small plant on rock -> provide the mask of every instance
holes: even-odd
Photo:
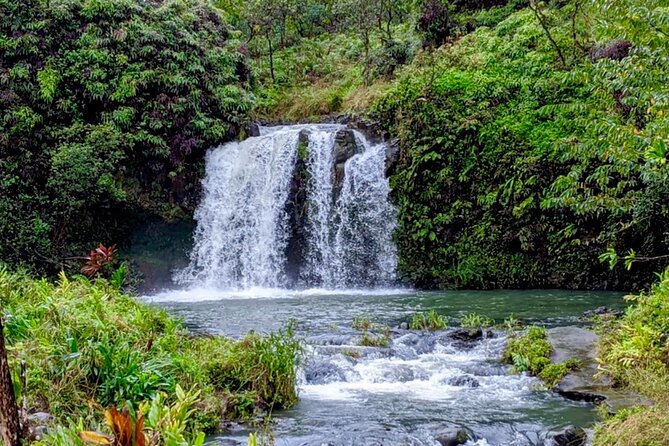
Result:
[[[444,329],[448,327],[448,324],[445,317],[438,314],[435,310],[431,310],[428,312],[414,314],[409,325],[410,329],[415,330],[431,330],[431,331]]]
[[[476,313],[470,313],[463,318],[461,322],[461,326],[466,328],[479,329],[493,327],[495,323],[493,319]]]

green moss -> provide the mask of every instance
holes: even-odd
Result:
[[[413,315],[409,324],[409,328],[413,330],[440,330],[448,327],[448,323],[445,317],[439,314],[434,310],[430,310],[429,312],[417,313]]]

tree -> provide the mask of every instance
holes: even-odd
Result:
[[[20,426],[18,413],[7,355],[5,347],[2,318],[0,316],[0,436],[5,446],[18,446],[20,443]]]

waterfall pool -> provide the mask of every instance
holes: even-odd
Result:
[[[298,291],[256,288],[238,292],[227,292],[202,289],[164,292],[145,298],[183,318],[193,331],[239,337],[249,331],[268,332],[284,327],[291,320],[295,320],[297,335],[306,341],[307,357],[301,371],[300,401],[296,408],[275,413],[272,429],[276,445],[296,446],[301,445],[438,445],[437,439],[450,429],[463,428],[470,436],[469,445],[552,445],[551,433],[569,425],[588,428],[596,418],[591,404],[569,401],[542,388],[540,381],[532,377],[512,374],[498,361],[506,340],[502,330],[472,342],[460,342],[454,336],[455,328],[432,333],[397,329],[417,311],[435,310],[455,325],[466,314],[475,312],[500,320],[512,314],[524,322],[553,326],[583,325],[582,312],[600,306],[620,308],[624,305],[620,293],[541,290],[523,291],[481,291],[417,292],[408,290],[332,291],[314,289]],[[375,323],[394,327],[388,348],[359,347],[359,333],[351,326],[355,317],[367,317]],[[249,430],[238,426],[229,433],[211,439],[213,445],[246,445]]]

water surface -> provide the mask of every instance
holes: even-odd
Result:
[[[459,342],[452,337],[455,328],[433,333],[413,332],[397,328],[416,312],[434,309],[455,325],[466,313],[477,312],[500,321],[511,314],[525,322],[550,326],[583,325],[582,312],[602,305],[620,309],[623,304],[621,293],[557,291],[553,290],[416,292],[409,290],[350,291],[255,289],[237,292],[195,289],[187,291],[164,292],[149,299],[183,318],[192,330],[240,337],[250,330],[269,332],[283,328],[291,320],[296,321],[297,334],[306,340],[308,354],[301,375],[299,404],[294,409],[276,413],[273,429],[276,445],[435,445],[439,433],[448,428],[465,428],[472,438],[468,444],[489,445],[550,445],[552,432],[571,424],[588,428],[595,419],[592,405],[568,401],[543,389],[537,378],[510,374],[498,361],[506,341],[506,334],[497,330],[489,337],[469,343]],[[392,341],[388,348],[358,347],[359,332],[352,328],[353,318],[366,316],[378,324],[393,327]],[[248,432],[242,429],[212,439],[214,445],[245,445]]]

